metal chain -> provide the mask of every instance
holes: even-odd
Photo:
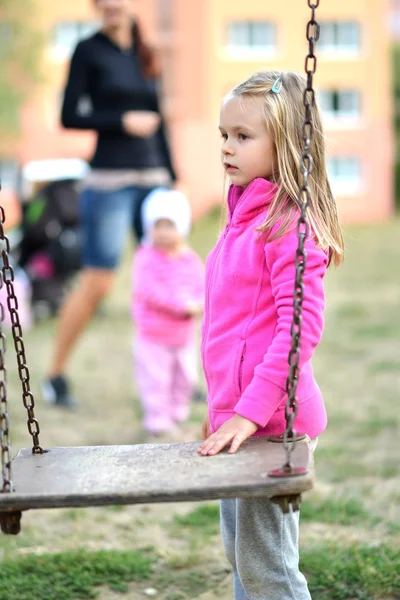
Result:
[[[34,409],[35,405],[34,397],[30,389],[30,374],[26,363],[25,348],[22,336],[22,330],[19,318],[18,309],[18,303],[14,288],[14,271],[9,262],[10,246],[9,240],[4,231],[5,214],[3,209],[0,205],[0,242],[2,245],[1,254],[3,262],[2,270],[3,280],[6,286],[7,294],[7,304],[10,314],[12,335],[17,358],[18,370],[19,377],[22,385],[22,399],[28,415],[27,427],[33,441],[32,453],[42,453],[43,451],[39,441],[40,426],[38,421],[35,417]],[[1,391],[6,397],[6,388],[5,384]]]
[[[310,150],[314,128],[312,120],[312,108],[315,103],[315,92],[313,88],[313,79],[317,66],[317,59],[314,53],[316,43],[319,39],[320,27],[315,17],[316,9],[319,4],[319,0],[306,0],[311,10],[311,18],[307,24],[306,34],[309,45],[309,50],[305,60],[305,71],[307,75],[307,83],[303,98],[303,102],[305,109],[305,116],[302,131],[302,137],[304,144],[303,153],[300,159],[300,168],[302,175],[302,183],[299,188],[298,199],[301,212],[297,225],[298,245],[295,257],[295,278],[293,316],[291,328],[291,348],[288,356],[289,372],[286,384],[287,400],[285,409],[286,427],[283,440],[286,453],[286,460],[285,469],[291,470],[291,456],[296,439],[296,434],[293,427],[298,408],[296,393],[299,375],[300,344],[302,325],[302,316],[304,296],[304,272],[306,265],[306,259],[305,242],[309,233],[309,225],[307,210],[311,200],[308,178],[312,170],[313,164]]]
[[[11,468],[11,445],[9,427],[8,404],[6,391],[7,377],[7,370],[5,364],[6,338],[3,331],[4,311],[4,306],[0,301],[0,436],[1,454],[2,476],[2,487],[1,491],[5,493],[13,491],[12,475]],[[4,286],[3,279],[0,273],[0,291]]]

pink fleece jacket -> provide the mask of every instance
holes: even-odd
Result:
[[[286,380],[288,373],[288,357],[291,341],[290,330],[292,319],[295,270],[294,262],[297,245],[296,228],[279,239],[266,243],[256,229],[264,220],[276,190],[276,185],[258,177],[245,189],[231,185],[228,196],[229,214],[228,223],[215,248],[208,257],[206,267],[206,305],[203,326],[202,357],[208,388],[208,399],[211,431],[215,431],[236,413],[258,424],[257,435],[281,434],[285,429]],[[299,406],[295,424],[296,431],[307,433],[313,439],[326,428],[327,418],[322,396],[313,376],[311,358],[321,338],[323,327],[324,294],[323,281],[328,262],[327,255],[311,238],[306,241],[307,257],[300,362],[301,371],[297,391]]]
[[[133,275],[134,297],[132,308],[133,317],[136,323],[138,335],[146,339],[167,347],[177,347],[186,345],[193,340],[195,329],[195,319],[187,316],[185,310],[189,302],[203,303],[204,297],[204,267],[199,257],[191,249],[185,249],[180,256],[170,256],[148,244],[137,251],[133,266]]]

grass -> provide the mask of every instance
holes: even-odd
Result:
[[[305,499],[301,506],[301,517],[303,522],[308,521],[313,521],[341,525],[355,525],[353,524],[364,525],[373,524],[370,514],[366,510],[361,500],[357,498],[328,498],[318,502],[310,502]]]
[[[113,589],[122,592],[128,591],[128,582],[148,579],[151,574],[154,557],[147,551],[125,552],[91,552],[81,551],[50,555],[31,556],[3,562],[1,566],[1,573],[0,600],[31,600],[35,598],[42,600],[84,600],[96,598],[96,588],[102,585],[106,585]]]
[[[370,365],[369,370],[371,374],[378,374],[382,373],[384,374],[388,372],[395,372],[400,373],[400,361],[387,360],[383,361],[379,361],[374,363],[375,364]]]
[[[153,550],[147,549],[142,551],[128,552],[89,552],[80,551],[51,555],[31,556],[3,562],[1,570],[2,585],[0,589],[0,600],[32,600],[33,596],[42,600],[88,600],[97,597],[100,586],[106,586],[122,594],[135,592],[129,584],[137,581],[136,590],[149,588],[149,579],[153,576],[151,587],[157,591],[168,588],[167,600],[182,600],[209,588],[222,575],[226,575],[226,568],[219,571],[205,569],[202,565],[193,566],[164,564]],[[321,544],[304,552],[301,561],[301,567],[308,578],[311,595],[319,600],[343,600],[348,599],[371,600],[371,598],[396,597],[400,594],[400,550],[381,545],[344,547],[334,544]]]
[[[213,535],[218,532],[219,526],[219,504],[204,504],[185,515],[175,515],[175,523],[180,527],[187,527],[192,529],[192,530],[204,532],[208,535]]]
[[[330,425],[320,438],[315,457],[317,477],[316,488],[303,497],[301,525],[301,562],[316,600],[392,600],[399,598],[400,498],[398,482],[400,474],[400,421],[395,403],[400,371],[399,343],[400,337],[399,291],[397,274],[400,257],[400,220],[389,223],[347,227],[345,234],[347,249],[345,264],[339,270],[331,269],[326,280],[327,309],[325,334],[314,360],[314,371],[326,403]],[[218,530],[218,504],[181,504],[115,507],[71,510],[29,511],[22,518],[22,533],[16,538],[0,536],[0,600],[22,600],[29,589],[29,600],[92,598],[98,591],[98,600],[145,600],[145,588],[156,588],[158,600],[191,600],[205,593],[204,600],[232,600],[230,583],[220,591],[228,571]],[[136,397],[130,353],[132,334],[129,315],[131,254],[128,250],[114,292],[79,344],[71,360],[70,371],[80,406],[74,414],[50,410],[42,404],[37,385],[46,370],[56,323],[45,323],[26,333],[26,351],[41,429],[42,445],[132,444],[140,438],[140,408]],[[13,449],[30,445],[10,342],[7,356]],[[192,238],[194,247],[204,256],[214,244],[219,226],[215,213],[196,225]],[[185,433],[197,440],[205,408],[204,403],[196,403]],[[147,576],[132,570],[138,555],[144,558]],[[103,567],[100,574],[94,569],[100,555]],[[140,548],[153,547],[144,553]]]
[[[360,546],[352,545],[344,548],[336,545],[322,545],[314,549],[304,551],[300,566],[308,577],[311,595],[319,600],[370,600],[374,598],[398,598],[400,593],[400,549],[377,545],[367,546]]]
[[[218,584],[221,579],[227,575],[227,569],[214,567],[206,568],[204,564],[200,563],[196,566],[191,566],[187,568],[182,568],[179,566],[170,566],[159,569],[154,581],[155,588],[158,592],[157,598],[160,596],[160,591],[166,589],[165,600],[187,600],[187,598],[196,598],[206,590],[212,590],[214,585]]]

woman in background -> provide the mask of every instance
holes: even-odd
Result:
[[[85,181],[80,204],[83,239],[83,269],[78,287],[68,298],[61,312],[53,355],[48,375],[42,385],[44,399],[51,404],[64,407],[73,407],[74,403],[65,374],[66,363],[75,344],[99,305],[111,289],[115,272],[129,232],[134,226],[142,200],[154,187],[171,185],[176,180],[159,105],[157,86],[159,71],[155,54],[145,42],[137,20],[134,0],[93,0],[103,22],[100,30],[91,37],[78,43],[72,58],[66,88],[61,120],[64,127],[97,131],[97,144],[91,162],[91,171]],[[90,99],[91,109],[88,114],[79,109],[83,98]],[[137,238],[142,233],[136,228]]]

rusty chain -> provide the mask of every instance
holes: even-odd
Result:
[[[3,209],[0,205],[0,231],[1,255],[3,263],[2,269],[2,285],[6,285],[7,295],[7,306],[10,314],[12,335],[17,358],[18,372],[22,387],[22,399],[28,415],[27,426],[33,441],[32,453],[43,453],[39,440],[40,427],[34,412],[35,403],[33,394],[30,389],[30,374],[26,362],[25,348],[22,336],[22,331],[18,311],[18,302],[14,288],[14,271],[9,262],[10,246],[9,240],[4,231],[5,214]],[[8,424],[8,411],[6,377],[6,370],[4,361],[5,343],[4,332],[0,332],[0,371],[3,375],[0,384],[1,421],[0,432],[2,447],[3,491],[11,491],[12,487],[11,474],[11,457]],[[4,307],[1,305],[1,317],[4,317]]]
[[[1,491],[4,493],[13,491],[12,475],[11,470],[11,447],[9,427],[9,421],[7,395],[6,391],[7,379],[7,370],[5,364],[6,338],[3,331],[4,313],[4,306],[0,301],[0,440],[1,450],[2,480],[3,482]],[[0,291],[4,286],[3,279],[0,273]]]
[[[320,27],[316,19],[316,10],[319,5],[319,0],[307,0],[311,13],[311,19],[307,22],[306,35],[309,45],[309,50],[305,60],[305,71],[307,75],[307,82],[303,97],[303,102],[305,109],[305,116],[302,131],[302,137],[304,144],[303,153],[300,159],[300,168],[302,179],[298,194],[298,201],[301,213],[297,224],[298,246],[295,257],[295,280],[293,314],[293,319],[291,327],[291,348],[288,356],[289,372],[286,384],[287,400],[285,409],[286,427],[283,439],[284,446],[286,453],[286,463],[283,468],[289,472],[291,468],[291,456],[296,439],[296,434],[293,427],[298,408],[296,393],[299,375],[300,345],[302,325],[302,316],[304,296],[304,272],[306,265],[306,257],[305,242],[309,233],[309,224],[307,212],[310,201],[310,189],[308,183],[308,178],[312,170],[313,163],[310,151],[314,128],[312,120],[312,108],[315,104],[315,92],[313,88],[313,79],[317,66],[317,59],[314,53],[316,43],[319,39]]]

